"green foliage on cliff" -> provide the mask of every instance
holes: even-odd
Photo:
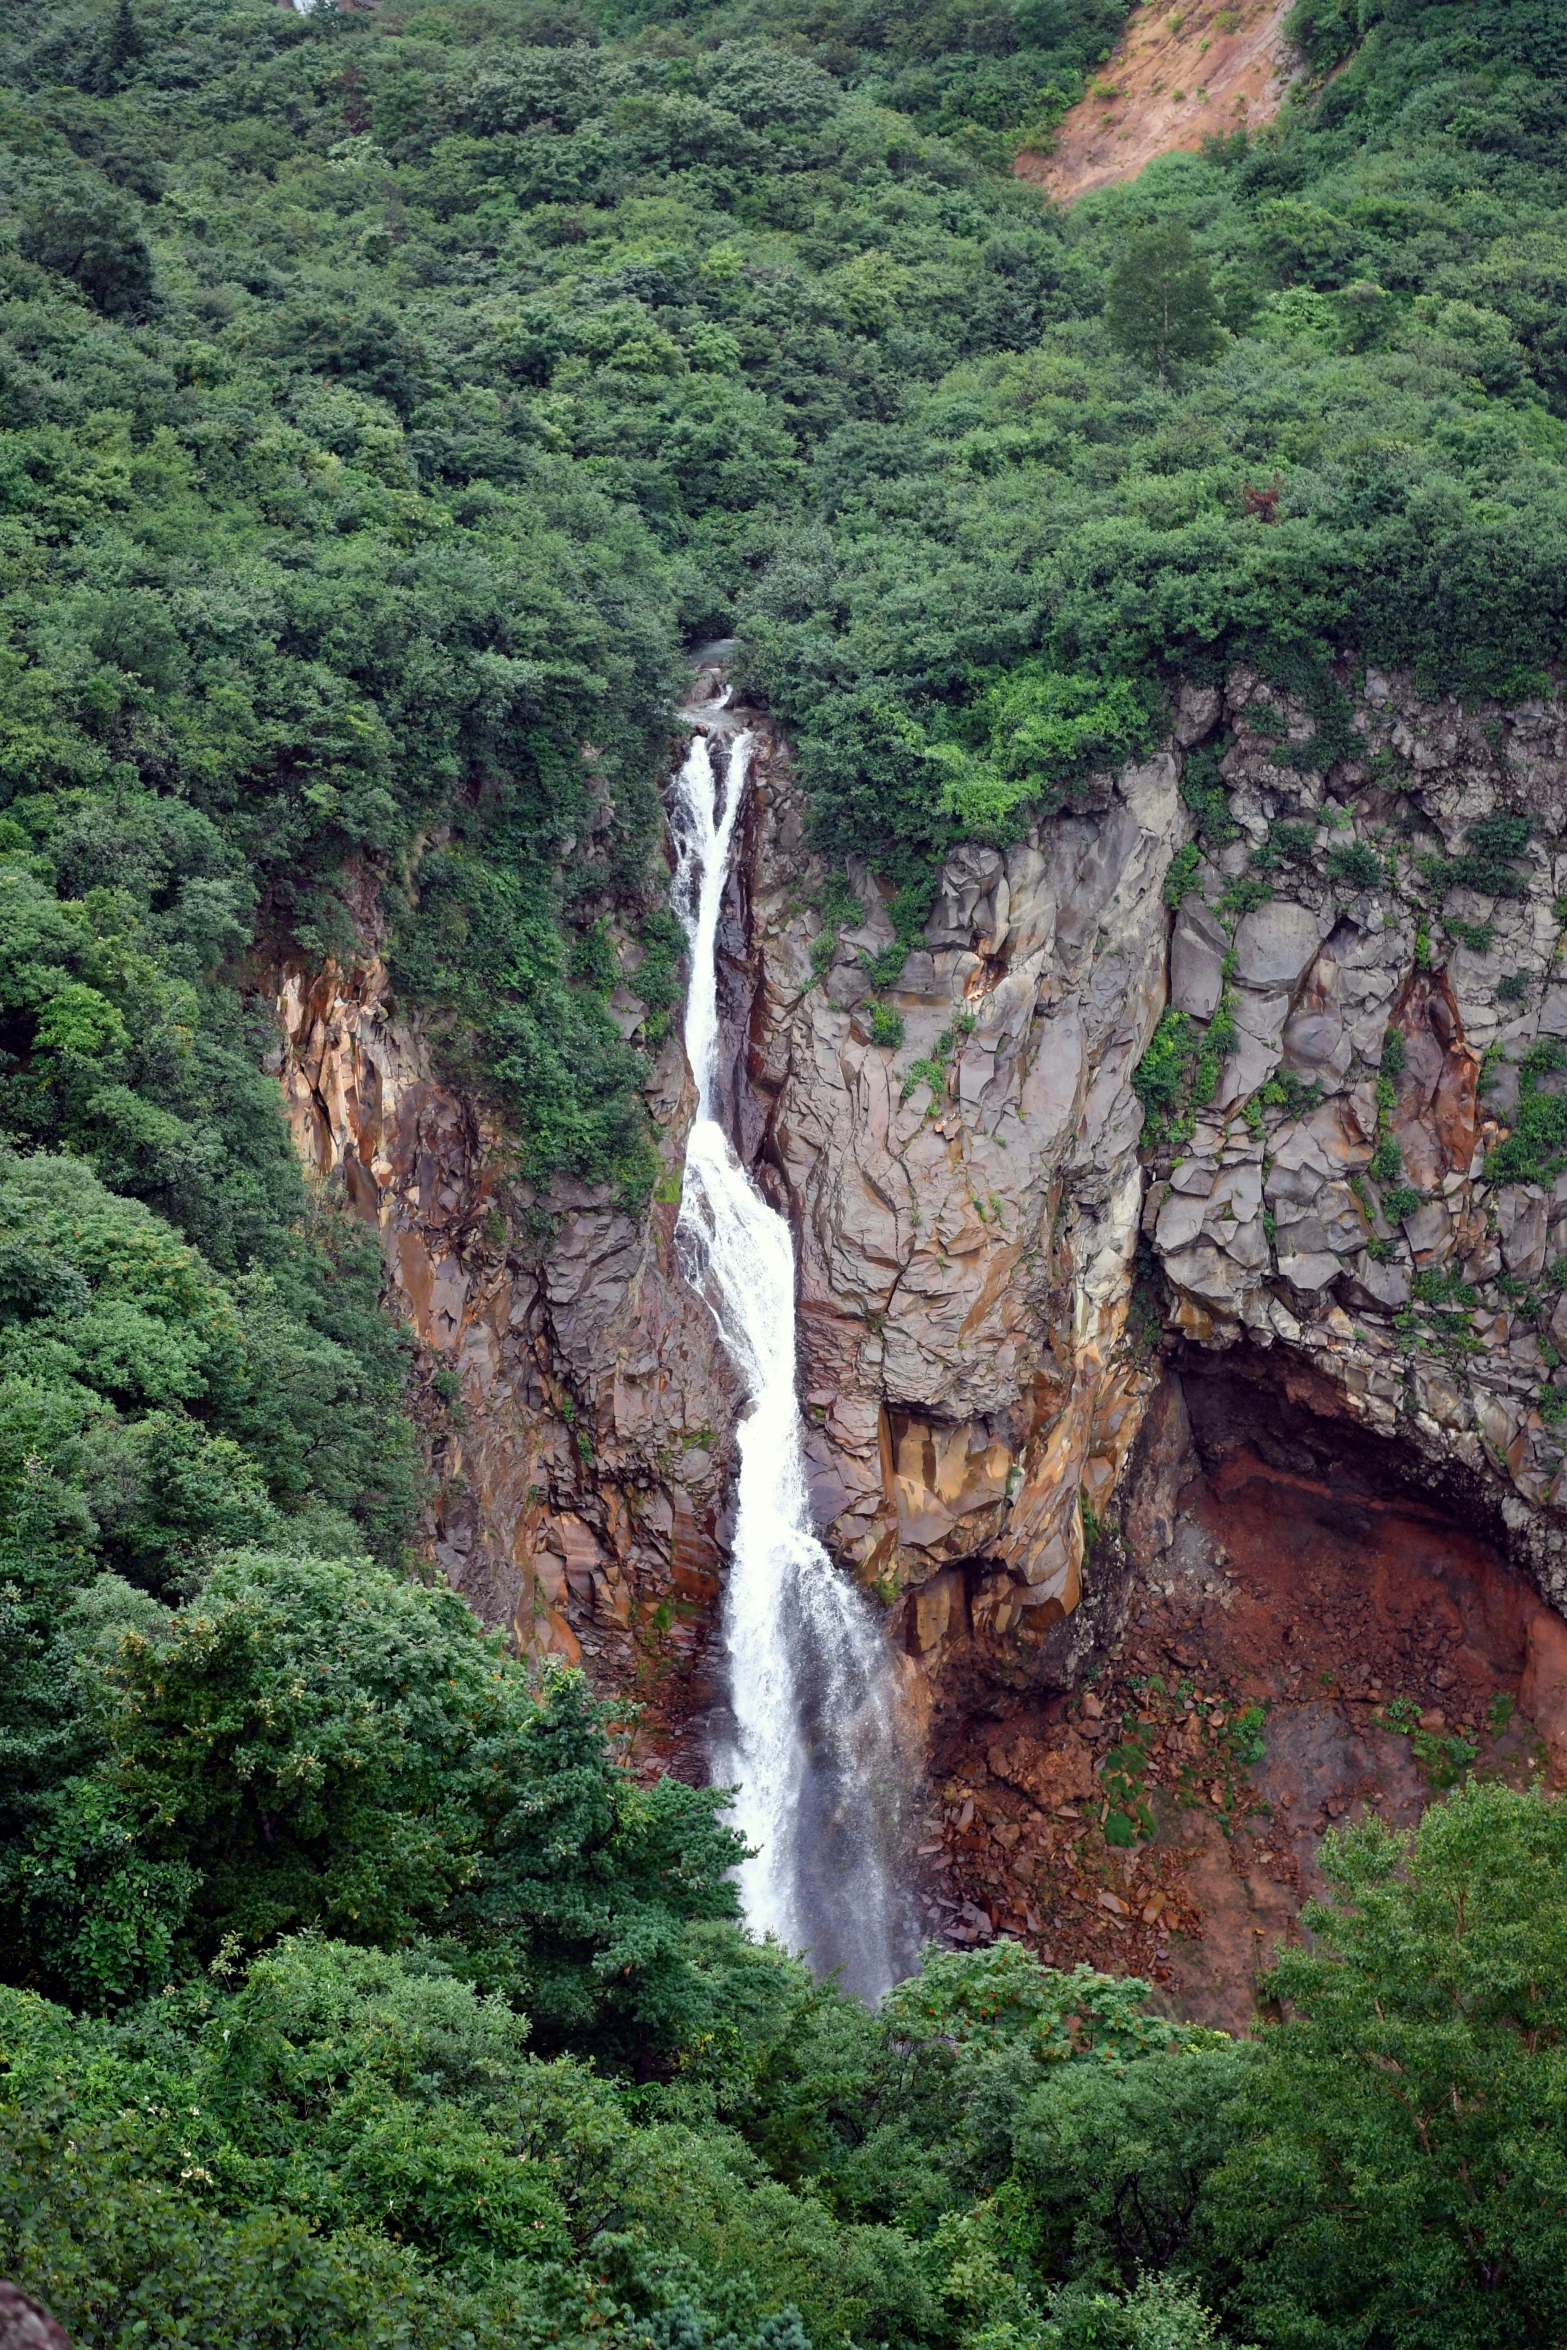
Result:
[[[1550,2],[1298,11],[1300,41],[1331,79],[1265,134],[1174,157],[1061,213],[992,168],[1079,92],[1123,20],[1122,0],[1014,0],[981,14],[934,5],[894,19],[852,0],[735,0],[684,10],[633,0],[525,0],[303,15],[256,0],[46,0],[0,34],[0,414],[6,429],[0,739],[20,978],[3,1005],[8,1122],[94,1156],[106,1178],[172,1213],[224,1263],[291,1211],[236,989],[247,950],[343,952],[378,895],[399,987],[433,1014],[452,1070],[505,1112],[527,1172],[645,1182],[644,1055],[608,1010],[619,950],[658,897],[649,862],[683,637],[739,625],[749,676],[797,726],[820,838],[907,879],[960,832],[1003,833],[1150,739],[1165,677],[1245,653],[1299,679],[1337,650],[1416,664],[1433,687],[1518,692],[1564,646],[1567,512],[1562,32]],[[571,939],[592,933],[609,951],[586,968]]]
[[[525,1177],[570,1173],[636,1197],[651,1168],[643,1087],[677,993],[655,848],[685,643],[736,629],[743,674],[795,728],[818,843],[887,877],[900,956],[919,938],[937,854],[1082,805],[1100,773],[1157,747],[1172,682],[1244,656],[1317,702],[1330,655],[1410,663],[1433,690],[1519,694],[1567,649],[1567,36],[1553,0],[1302,0],[1293,22],[1315,75],[1282,120],[1056,210],[999,169],[1081,92],[1127,14],[1122,0],[1011,0],[890,12],[865,0],[469,0],[302,14],[261,0],[40,0],[0,25],[0,2053],[0,2260],[90,2344],[623,2344],[639,2350],[1179,2350],[1219,2339],[1296,2350],[1474,2350],[1567,2342],[1563,2018],[1567,1831],[1550,1803],[1465,1787],[1404,1847],[1368,1829],[1341,1841],[1313,1949],[1280,1965],[1275,2022],[1244,2048],[1166,2023],[1135,1984],[1049,1973],[1015,1949],[937,1954],[874,2015],[738,1929],[720,1796],[632,1774],[580,1681],[531,1682],[456,1600],[401,1573],[419,1487],[373,1237],[302,1182],[269,1075],[276,972],[376,943],[451,1074],[497,1114]],[[1138,1077],[1149,1111],[1176,1121],[1211,1092],[1224,1010],[1202,1045],[1169,1014]],[[1563,1121],[1546,1063],[1525,1072],[1513,1173],[1557,1163]],[[1436,878],[1508,894],[1526,841],[1493,817]],[[1209,846],[1233,832],[1211,752],[1183,780]]]

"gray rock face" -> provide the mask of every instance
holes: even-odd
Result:
[[[904,1020],[904,1043],[889,1051],[811,979],[811,938],[798,921],[800,808],[778,768],[760,798],[752,916],[762,979],[751,1028],[753,1065],[785,1073],[773,1094],[762,1164],[798,1237],[802,1378],[817,1503],[832,1550],[885,1592],[921,1593],[960,1561],[971,1562],[970,1619],[984,1638],[1029,1652],[1078,1600],[1083,1497],[1107,1496],[1135,1431],[1144,1381],[1118,1360],[1142,1184],[1136,1149],[1143,1118],[1129,1081],[1164,1004],[1167,915],[1162,880],[1187,822],[1168,754],[1121,776],[1102,815],[1068,817],[1002,853],[966,845],[946,862],[925,934],[928,953],[912,960],[887,999]],[[928,1654],[956,1635],[950,1607],[934,1602],[905,1608],[912,1646]]]
[[[1170,962],[1170,1001],[1174,1008],[1204,1021],[1211,1017],[1218,1003],[1222,987],[1223,965],[1230,945],[1221,923],[1201,898],[1187,899],[1177,914],[1172,938]]]
[[[1322,939],[1317,918],[1306,906],[1277,900],[1246,914],[1235,927],[1234,942],[1236,976],[1248,987],[1265,990],[1292,990],[1313,960]]]
[[[724,967],[739,1146],[795,1232],[800,1290],[800,1379],[817,1516],[835,1555],[883,1596],[912,1672],[977,1667],[995,1686],[1061,1677],[1078,1654],[1085,1515],[1104,1520],[1153,1382],[1125,1324],[1139,1231],[1164,1279],[1167,1329],[1205,1348],[1247,1337],[1336,1394],[1345,1411],[1494,1491],[1521,1561],[1550,1598],[1567,1600],[1557,1356],[1567,1355],[1567,1309],[1546,1274],[1567,1252],[1567,1173],[1485,1175],[1525,1086],[1567,1082],[1522,1066],[1532,1044],[1567,1035],[1567,993],[1553,961],[1567,861],[1543,843],[1567,832],[1567,713],[1559,701],[1478,713],[1421,704],[1405,680],[1374,677],[1349,713],[1357,757],[1324,770],[1274,764],[1277,708],[1294,744],[1314,739],[1314,716],[1242,671],[1223,689],[1182,690],[1175,748],[1096,786],[1090,803],[1004,848],[966,843],[946,861],[920,945],[882,997],[905,1024],[896,1050],[872,1042],[870,963],[895,936],[877,877],[853,870],[863,918],[816,962],[819,884],[783,739],[766,725]],[[706,1312],[686,1289],[671,1243],[690,1090],[677,1044],[664,1047],[651,1097],[667,1177],[639,1217],[600,1191],[563,1184],[542,1204],[494,1177],[497,1138],[434,1078],[419,1029],[397,1018],[374,958],[353,973],[280,974],[284,1089],[306,1161],[381,1229],[392,1291],[435,1365],[457,1373],[461,1424],[427,1391],[429,1443],[440,1486],[423,1538],[445,1573],[526,1649],[582,1656],[605,1685],[645,1690],[654,1732],[670,1732],[710,1700],[704,1659],[723,1569],[737,1396]],[[1190,1102],[1180,1132],[1150,1143],[1132,1080],[1167,1001],[1202,1030],[1224,1007],[1234,1026],[1208,1100]],[[1417,816],[1455,857],[1477,817],[1506,809],[1534,818],[1516,897],[1433,896],[1401,827]],[[1171,916],[1162,885],[1192,822],[1178,794],[1181,748],[1222,732],[1235,840],[1200,865],[1199,886]],[[1311,853],[1251,862],[1281,820],[1316,838]],[[1225,891],[1263,869],[1274,896],[1236,918]],[[538,1206],[554,1223],[547,1246],[531,1236]]]
[[[1552,1398],[1567,1379],[1567,1319],[1543,1275],[1567,1250],[1567,1191],[1551,1162],[1493,1187],[1485,1165],[1516,1118],[1522,1089],[1567,1082],[1523,1065],[1535,1042],[1567,1036],[1567,996],[1554,962],[1567,861],[1542,845],[1567,828],[1567,709],[1560,699],[1474,712],[1421,703],[1407,680],[1372,674],[1348,718],[1355,756],[1322,769],[1274,762],[1280,716],[1296,758],[1314,741],[1318,721],[1264,682],[1238,671],[1207,721],[1233,738],[1221,767],[1240,833],[1172,923],[1171,998],[1202,1020],[1220,1009],[1212,977],[1228,953],[1234,1043],[1189,1137],[1152,1150],[1146,1231],[1173,1291],[1173,1325],[1203,1346],[1223,1347],[1242,1335],[1283,1350],[1337,1390],[1347,1411],[1489,1489],[1519,1557],[1549,1599],[1567,1602],[1566,1415]],[[1493,898],[1442,885],[1400,842],[1415,817],[1459,860],[1472,822],[1501,811],[1529,816],[1535,835],[1518,857],[1516,893]],[[1262,1156],[1262,1217],[1228,1227],[1210,1211],[1207,1177],[1241,1145]],[[1235,918],[1222,903],[1281,821],[1291,825],[1289,856],[1262,858],[1273,898]]]

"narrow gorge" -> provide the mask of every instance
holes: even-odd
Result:
[[[1567,2345],[1567,9],[1549,0],[329,0],[29,0],[0,34],[0,2350],[1565,2350]]]
[[[747,1785],[751,1915],[801,1942],[823,1931],[799,1885],[835,1838],[867,1933],[888,1932],[870,1804],[895,1806],[896,1740],[873,1700],[859,1613],[875,1614],[928,1775],[899,1832],[921,1930],[960,1943],[1011,1932],[1046,1954],[1147,1971],[1194,2014],[1243,2022],[1255,1968],[1312,1889],[1319,1834],[1369,1805],[1405,1821],[1468,1760],[1523,1781],[1567,1767],[1556,1266],[1567,1253],[1567,1179],[1551,1173],[1567,1000],[1557,961],[1567,819],[1567,715],[1556,700],[1465,712],[1374,672],[1313,712],[1242,672],[1181,692],[1174,738],[1008,848],[959,848],[891,986],[869,976],[896,936],[875,876],[850,867],[856,909],[828,924],[785,733],[760,710],[702,714],[671,792],[673,882],[692,943],[685,1041],[663,1046],[655,1095],[667,1170],[640,1216],[577,1184],[531,1199],[467,1104],[443,1088],[372,958],[348,974],[283,974],[284,1090],[306,1160],[381,1227],[394,1295],[423,1342],[436,1497],[423,1531],[431,1560],[524,1654],[579,1657],[607,1694],[637,1700],[645,1755]],[[783,1735],[795,1675],[824,1709],[808,1741]],[[777,1296],[796,1293],[800,1437]],[[819,1575],[837,1615],[818,1620],[797,1579]],[[732,1252],[715,1246],[715,1220],[744,1198]],[[810,1518],[790,1498],[798,1440]]]

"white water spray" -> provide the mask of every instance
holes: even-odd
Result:
[[[733,839],[753,749],[752,734],[740,731],[716,761],[707,735],[696,733],[672,791],[671,818],[678,856],[673,899],[690,941],[691,965],[684,1040],[699,1099],[688,1141],[676,1239],[687,1276],[709,1305],[751,1407],[740,1425],[736,1517],[723,1609],[732,1726],[713,1756],[716,1777],[739,1784],[734,1822],[757,1852],[739,1871],[744,1908],[752,1928],[810,1952],[819,1971],[841,1966],[846,1987],[875,1999],[909,1964],[895,1869],[899,1801],[906,1777],[893,1659],[863,1595],[837,1572],[812,1530],[795,1381],[795,1285],[791,1235],[742,1169],[718,1118],[718,929]]]

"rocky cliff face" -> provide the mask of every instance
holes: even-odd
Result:
[[[746,837],[727,902],[722,985],[737,1142],[796,1235],[812,1485],[825,1540],[885,1603],[947,1785],[945,1868],[984,1848],[991,1877],[932,1891],[950,1928],[1067,1933],[1024,1885],[1027,1833],[986,1843],[986,1789],[1007,1826],[1100,1799],[1079,1680],[1132,1658],[1216,1677],[1235,1598],[1218,1504],[1236,1445],[1261,1461],[1274,1420],[1302,1426],[1292,1470],[1331,1498],[1336,1476],[1383,1497],[1414,1482],[1419,1539],[1511,1629],[1491,1640],[1472,1706],[1528,1685],[1544,1724],[1567,1570],[1560,1513],[1567,1307],[1551,1269],[1567,1257],[1567,983],[1556,970],[1567,859],[1567,713],[1557,699],[1465,713],[1374,672],[1306,705],[1244,674],[1182,695],[1172,744],[1005,850],[968,845],[947,861],[923,937],[889,983],[894,925],[872,875],[851,872],[859,916],[829,928],[784,740],[763,721]],[[735,1392],[709,1321],[683,1282],[672,1239],[689,1088],[677,1044],[664,1047],[651,1096],[667,1173],[643,1213],[564,1183],[541,1202],[508,1175],[501,1142],[448,1087],[373,957],[353,973],[281,974],[284,1091],[306,1158],[382,1231],[392,1288],[416,1334],[438,1494],[423,1533],[433,1561],[524,1649],[583,1657],[602,1684],[646,1699],[653,1743],[699,1769],[731,1478]],[[1394,1644],[1379,1671],[1439,1714],[1442,1662]],[[1180,1389],[1230,1365],[1195,1439]],[[1234,1396],[1263,1394],[1263,1434],[1224,1436]],[[1328,1641],[1317,1686],[1374,1685]],[[1398,1584],[1416,1537],[1399,1530],[1378,1573]],[[1303,1684],[1279,1657],[1268,1704],[1297,1703]]]
[[[753,912],[759,979],[750,1028],[749,1082],[764,1109],[763,1174],[799,1237],[803,1398],[812,1435],[814,1494],[829,1546],[898,1609],[908,1648],[925,1660],[977,1649],[987,1675],[1009,1682],[1065,1670],[1071,1644],[1058,1632],[1082,1595],[1083,1500],[1105,1509],[1151,1379],[1121,1347],[1142,1188],[1137,1146],[1141,1115],[1130,1080],[1163,1004],[1166,927],[1162,887],[1183,821],[1175,758],[1167,753],[1103,786],[1100,809],[1048,825],[1006,851],[968,846],[949,861],[924,936],[884,1001],[904,1027],[896,1048],[880,1042],[868,964],[893,942],[892,926],[870,877],[853,873],[864,911],[859,925],[825,937],[801,907],[802,811],[778,760],[758,801]]]
[[[1501,1520],[1508,1548],[1556,1606],[1567,1602],[1561,1499],[1567,1311],[1551,1271],[1567,1253],[1567,1107],[1558,1100],[1567,1053],[1567,987],[1558,960],[1567,910],[1567,714],[1559,700],[1472,711],[1420,703],[1409,682],[1369,673],[1360,696],[1310,712],[1241,675],[1219,694],[1185,696],[1181,729],[1188,746],[1215,742],[1235,837],[1198,861],[1172,926],[1170,1005],[1190,1018],[1193,1037],[1230,1034],[1207,1100],[1185,1099],[1148,1138],[1149,1186],[1142,1220],[1174,1296],[1173,1325],[1204,1347],[1229,1346],[1243,1333],[1329,1383],[1358,1422],[1415,1449],[1440,1478]]]
[[[807,854],[784,742],[763,728],[745,848],[732,888],[724,973],[739,1141],[798,1236],[804,1395],[815,1497],[829,1544],[898,1613],[893,1636],[933,1668],[956,1656],[1005,1685],[1070,1674],[1081,1582],[1084,1512],[1105,1509],[1153,1377],[1121,1347],[1142,1189],[1133,1073],[1164,1001],[1167,865],[1186,821],[1171,752],[1100,786],[1091,806],[1007,850],[965,848],[947,866],[921,948],[883,999],[904,1025],[899,1046],[874,1042],[866,962],[894,937],[874,881],[859,873],[862,920],[833,933],[811,906],[825,878]],[[687,1290],[673,1255],[673,1181],[639,1218],[581,1187],[559,1184],[542,1204],[506,1178],[497,1138],[433,1074],[427,1039],[394,1011],[382,965],[280,977],[285,1098],[305,1158],[383,1232],[392,1292],[421,1342],[439,1498],[424,1533],[434,1558],[477,1607],[528,1648],[587,1656],[608,1680],[654,1689],[678,1716],[711,1701],[699,1669],[721,1566],[734,1392],[707,1316]],[[691,1101],[676,1046],[662,1057],[652,1103],[674,1172]]]
[[[524,1652],[584,1661],[602,1686],[653,1699],[675,1721],[706,1701],[697,1675],[717,1601],[733,1391],[707,1315],[687,1290],[673,1257],[674,1198],[629,1215],[606,1194],[563,1182],[544,1204],[510,1175],[501,1138],[438,1076],[428,1035],[395,1008],[384,966],[375,956],[351,971],[282,972],[275,983],[284,1039],[278,1065],[290,1121],[305,1162],[382,1233],[391,1301],[419,1342],[417,1381],[436,1491],[419,1534],[430,1561]],[[652,1100],[674,1167],[690,1106],[678,1043],[659,1061]]]

